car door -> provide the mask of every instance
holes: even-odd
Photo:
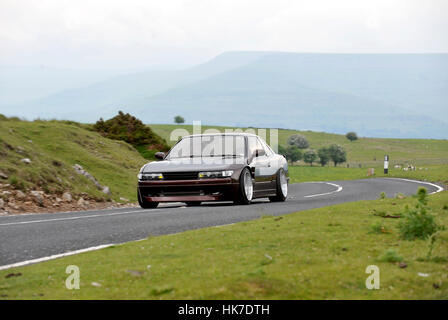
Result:
[[[254,188],[254,192],[258,193],[262,193],[267,192],[272,188],[271,170],[271,166],[270,162],[271,160],[259,138],[255,136],[248,136],[249,148],[249,155],[253,154],[255,150],[264,150],[265,154],[259,156],[253,157],[250,166],[254,173],[255,183]]]
[[[267,185],[268,188],[272,190],[272,189],[276,190],[276,181],[278,169],[279,169],[278,160],[275,153],[273,151],[267,144],[263,139],[259,139],[265,151],[266,155],[266,161],[267,163],[264,169],[265,181],[269,181],[271,185]]]

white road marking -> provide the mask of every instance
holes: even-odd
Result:
[[[93,215],[86,215],[74,217],[61,218],[47,219],[35,220],[16,222],[4,223],[0,224],[0,226],[16,225],[25,224],[40,223],[57,221],[74,220],[89,218],[99,217],[110,216],[126,214],[133,213],[139,213],[148,212],[143,210],[139,209],[141,210],[133,211],[118,212],[112,213],[108,213]],[[161,210],[159,209],[152,209],[151,212]]]
[[[337,188],[337,190],[325,193],[309,195],[303,197],[308,198],[320,196],[332,194],[342,191],[343,187],[339,185],[333,183],[327,182],[306,182],[309,183],[324,183],[333,186]]]
[[[392,178],[394,177],[388,178],[387,177],[384,179],[393,179],[400,180],[417,183],[422,184],[430,185],[437,188],[437,190],[431,193],[429,193],[430,195],[433,194],[440,192],[444,190],[444,188],[435,184],[429,182],[425,182],[421,181],[408,179],[402,178]]]
[[[101,245],[83,249],[68,252],[49,256],[30,260],[28,260],[7,265],[0,266],[0,270],[3,270],[11,268],[24,266],[27,265],[46,261],[59,258],[77,254],[101,249],[109,247],[115,244],[104,244],[106,245]]]
[[[71,211],[49,212],[44,212],[24,213],[20,213],[21,217],[25,216],[34,215],[36,216],[48,214],[64,214],[69,213],[73,214],[80,213],[97,212],[104,211],[118,210],[125,209],[138,209],[141,207],[139,206],[132,206],[128,207],[116,207],[112,208],[96,209],[87,210]],[[168,208],[174,206],[179,206],[186,205],[180,202],[174,202],[172,203],[160,203],[158,207],[159,208]],[[9,217],[12,215],[8,215],[4,216],[0,216],[0,219],[4,217]]]
[[[18,215],[22,216],[20,217],[33,215],[38,216],[50,214],[64,214],[69,213],[73,214],[80,213],[97,212],[106,211],[118,210],[127,209],[136,209],[141,207],[139,206],[132,206],[128,207],[115,207],[111,208],[95,209],[86,210],[70,211],[49,212],[41,212],[21,213],[14,216],[20,216]],[[7,215],[5,217],[9,217],[12,215]],[[4,217],[2,216],[0,218],[0,219]]]

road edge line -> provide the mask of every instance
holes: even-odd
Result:
[[[7,265],[0,266],[0,271],[12,268],[25,266],[28,265],[37,263],[56,259],[64,257],[82,253],[92,251],[103,249],[112,246],[116,244],[105,244],[103,245],[102,245],[86,248],[53,255],[30,260],[27,260]]]
[[[320,196],[332,194],[337,193],[343,190],[343,187],[337,184],[329,182],[305,182],[308,183],[324,183],[332,186],[337,187],[337,190],[325,193],[317,194],[315,194],[304,196],[304,198],[308,198]]]
[[[404,178],[388,177],[383,177],[386,179],[391,179],[400,180],[417,183],[430,185],[437,188],[437,190],[431,193],[428,194],[430,195],[435,194],[437,193],[445,190],[444,188],[436,184],[428,182],[416,180],[408,179]]]

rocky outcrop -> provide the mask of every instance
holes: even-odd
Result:
[[[85,170],[84,170],[82,166],[78,164],[76,164],[72,167],[76,170],[74,171],[79,174],[84,176],[94,183],[96,187],[104,193],[104,194],[111,195],[111,193],[109,187],[105,186],[103,186],[89,173]]]
[[[43,191],[34,191],[34,190],[30,192],[30,193],[33,198],[33,200],[38,206],[42,207],[44,206],[44,202]]]
[[[68,192],[64,192],[62,196],[62,200],[66,202],[71,202],[72,200],[72,195]]]
[[[77,205],[80,207],[85,207],[89,205],[89,201],[84,200],[84,198],[82,197],[80,197],[77,202]]]
[[[25,199],[26,198],[26,194],[20,190],[17,190],[15,196],[16,199],[21,200]]]

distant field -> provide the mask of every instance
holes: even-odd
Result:
[[[286,146],[286,141],[290,135],[298,133],[304,135],[310,143],[310,148],[317,149],[335,143],[344,147],[347,151],[348,163],[351,167],[367,166],[376,167],[382,166],[384,155],[389,155],[391,166],[396,164],[431,165],[435,165],[448,164],[448,140],[420,139],[409,139],[361,138],[356,141],[351,142],[343,135],[325,133],[321,132],[302,131],[279,129],[279,143]],[[148,125],[158,134],[167,140],[171,146],[176,141],[170,141],[170,134],[175,129],[185,129],[192,133],[192,125],[185,125],[152,124]],[[223,132],[228,127],[206,126],[202,126],[203,130],[214,128]],[[247,128],[239,128],[243,130],[247,130]],[[269,141],[269,133],[267,137]]]
[[[296,166],[289,166],[290,183],[296,183],[310,181],[325,181],[346,180],[350,180],[368,178],[367,173],[367,168],[354,168],[338,167]],[[430,165],[432,166],[417,167],[417,170],[413,171],[406,171],[399,169],[390,169],[388,174],[384,174],[383,167],[376,167],[374,175],[369,177],[391,177],[412,179],[426,181],[436,182],[445,186],[446,189],[448,182],[448,165]]]

